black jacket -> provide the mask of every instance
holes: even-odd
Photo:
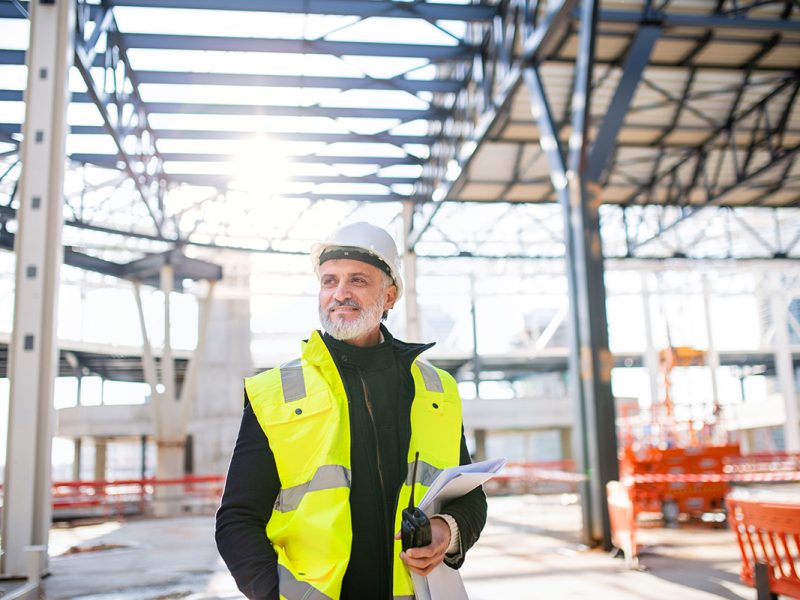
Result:
[[[350,496],[353,536],[350,561],[343,582],[341,600],[390,599],[395,505],[398,492],[406,475],[408,446],[410,438],[410,409],[414,394],[414,386],[410,371],[412,360],[431,345],[410,344],[396,340],[383,327],[384,343],[370,348],[358,348],[322,335],[343,379],[348,398],[351,427],[351,466],[352,478]],[[278,600],[277,558],[264,532],[280,487],[275,461],[267,439],[256,419],[245,393],[245,408],[216,522],[217,546],[239,588],[249,599]],[[486,519],[486,498],[479,488],[445,506],[442,511],[453,516],[459,526],[462,554],[448,558],[448,564],[457,568],[463,563],[463,555],[477,540]],[[466,465],[470,460],[462,432],[461,463]]]

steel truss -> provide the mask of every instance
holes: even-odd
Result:
[[[81,153],[70,157],[77,162],[109,168],[123,167],[135,184],[159,237],[181,243],[185,242],[178,220],[165,206],[165,192],[175,186],[184,184],[216,187],[223,197],[232,178],[224,176],[166,176],[164,163],[229,161],[232,157],[216,154],[158,153],[157,140],[186,139],[231,141],[253,138],[253,133],[179,130],[154,130],[147,119],[151,115],[242,115],[284,117],[310,117],[326,119],[388,119],[395,123],[373,134],[300,132],[297,136],[282,133],[269,138],[322,143],[384,143],[402,151],[405,160],[359,156],[304,155],[293,162],[330,165],[335,171],[329,175],[309,175],[297,179],[312,186],[308,192],[299,195],[310,200],[347,198],[366,201],[395,201],[409,199],[415,178],[408,176],[382,176],[383,169],[401,164],[418,165],[428,154],[418,149],[436,141],[436,135],[394,135],[391,131],[396,125],[418,120],[438,121],[447,110],[447,96],[456,93],[462,83],[456,79],[419,80],[414,78],[416,67],[382,80],[362,72],[363,77],[338,77],[145,71],[135,74],[128,59],[129,50],[149,49],[239,52],[288,52],[333,55],[350,66],[348,55],[423,58],[428,65],[467,61],[476,50],[438,24],[439,19],[487,22],[497,13],[497,7],[385,2],[321,0],[297,5],[267,1],[226,3],[225,9],[288,13],[310,13],[352,16],[358,18],[316,39],[281,39],[121,33],[112,14],[115,7],[191,9],[219,9],[219,4],[199,1],[181,2],[143,0],[139,2],[109,0],[98,5],[82,3],[76,56],[89,91],[73,94],[72,102],[94,104],[103,116],[104,131],[112,134],[119,156]],[[347,107],[314,105],[298,107],[264,104],[255,105],[227,103],[141,102],[140,84],[166,84],[292,87],[317,87],[338,90],[387,90],[404,92],[429,105],[422,109],[386,109],[369,106]],[[458,42],[453,45],[443,45],[351,42],[325,39],[332,33],[339,32],[370,17],[412,18],[426,21]],[[382,193],[331,194],[314,191],[317,186],[359,183],[380,186]],[[111,77],[101,82],[92,80],[91,67],[121,70],[123,82]],[[25,64],[24,51],[0,50],[0,64]],[[373,173],[352,177],[337,166],[370,165]],[[26,16],[14,7],[0,3],[0,18],[20,18]],[[22,101],[21,91],[0,89],[0,101]],[[20,128],[12,123],[0,124],[0,134],[16,135]],[[72,134],[97,134],[96,126],[73,126]],[[443,102],[426,100],[432,92],[443,95]]]
[[[78,15],[75,40],[75,63],[87,87],[86,98],[92,101],[101,115],[105,130],[113,140],[124,171],[128,174],[148,212],[157,233],[179,238],[176,231],[166,231],[164,198],[167,182],[163,163],[156,146],[156,137],[148,122],[148,113],[138,89],[138,83],[127,58],[127,48],[117,27],[112,9],[105,4],[95,5],[80,0],[77,4]],[[96,67],[102,68],[102,77],[97,77],[92,70]]]

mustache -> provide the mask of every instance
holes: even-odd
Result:
[[[326,312],[336,308],[345,306],[359,309],[363,308],[357,303],[351,299],[347,299],[343,301],[334,300],[323,308]]]

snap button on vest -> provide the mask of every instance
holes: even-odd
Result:
[[[297,408],[295,411],[295,414],[299,415],[302,414],[302,410],[301,408]]]
[[[439,405],[436,403],[432,403],[432,407],[435,409],[438,409]]]

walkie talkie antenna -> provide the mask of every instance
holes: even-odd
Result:
[[[408,505],[409,510],[414,509],[414,493],[418,462],[419,452],[417,451],[415,455],[415,459],[412,476],[412,483],[411,492],[409,500],[409,507]]]

